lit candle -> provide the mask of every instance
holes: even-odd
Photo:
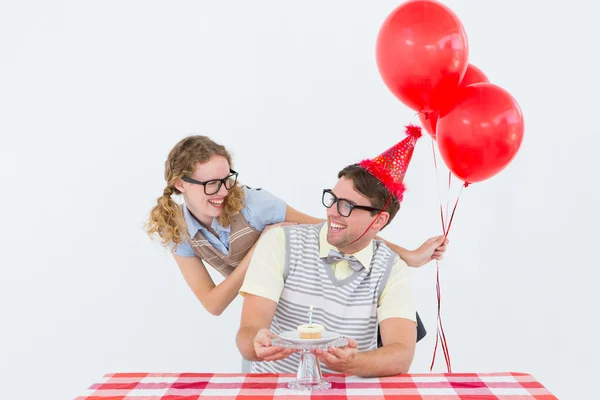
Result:
[[[312,311],[313,307],[314,306],[310,305],[308,314],[309,320],[309,326],[312,326]]]

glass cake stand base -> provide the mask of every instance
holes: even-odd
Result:
[[[300,340],[290,341],[280,338],[272,339],[272,345],[284,348],[291,348],[299,350],[299,363],[295,380],[288,382],[288,388],[293,390],[312,391],[326,390],[331,388],[331,383],[323,379],[321,371],[320,363],[316,357],[311,351],[319,348],[325,350],[331,347],[342,347],[347,345],[347,338],[340,336],[330,341],[316,344],[308,342],[304,343]]]

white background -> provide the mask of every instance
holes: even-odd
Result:
[[[241,360],[234,344],[241,303],[238,299],[221,317],[211,317],[188,290],[172,258],[141,230],[147,213],[164,188],[163,165],[171,146],[192,131],[209,135],[232,150],[243,183],[267,189],[309,215],[324,217],[319,191],[334,184],[337,171],[347,164],[378,154],[403,138],[403,125],[419,120],[386,89],[376,69],[374,47],[379,26],[399,1],[4,1],[0,4],[0,222],[0,364],[1,398],[73,399],[105,373],[132,371],[239,372]],[[461,18],[469,37],[471,61],[520,102],[527,128],[519,155],[500,175],[464,190],[450,235],[451,245],[441,267],[443,317],[455,372],[520,371],[530,373],[563,400],[598,397],[597,293],[599,199],[597,181],[599,71],[597,5],[582,1],[559,2],[454,0],[444,2]],[[412,249],[440,231],[439,198],[429,136],[425,135],[417,146],[406,180],[409,189],[401,211],[383,236]],[[435,263],[413,271],[420,312],[430,333],[418,346],[411,372],[427,372],[432,355],[436,320]],[[445,370],[439,357],[435,371]]]

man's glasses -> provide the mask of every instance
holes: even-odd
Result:
[[[359,209],[369,211],[382,211],[382,209],[366,206],[356,205],[352,203],[348,200],[336,197],[330,189],[324,189],[323,192],[322,201],[323,205],[327,208],[331,208],[337,202],[337,210],[340,215],[344,217],[349,217],[354,209]]]
[[[204,186],[204,191],[206,195],[211,195],[216,194],[220,189],[223,184],[227,190],[231,190],[235,185],[237,181],[238,173],[235,171],[230,169],[230,175],[222,179],[215,179],[203,182],[194,179],[186,176],[182,178],[183,181]]]

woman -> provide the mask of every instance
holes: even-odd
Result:
[[[173,247],[172,253],[187,284],[208,312],[214,315],[220,315],[237,295],[243,281],[255,244],[261,235],[271,227],[289,223],[310,224],[319,223],[324,221],[299,212],[265,190],[248,188],[237,183],[238,174],[232,168],[232,158],[225,148],[205,136],[194,135],[183,139],[172,149],[165,164],[165,179],[167,184],[162,196],[157,199],[157,204],[151,211],[146,230],[151,237],[158,233],[163,245]],[[418,250],[411,251],[385,241],[409,266],[418,267],[432,260],[442,258],[447,241],[442,236],[428,239]],[[221,273],[225,279],[216,286],[206,269],[205,262]],[[182,194],[185,202],[181,207],[172,200],[172,194]]]

